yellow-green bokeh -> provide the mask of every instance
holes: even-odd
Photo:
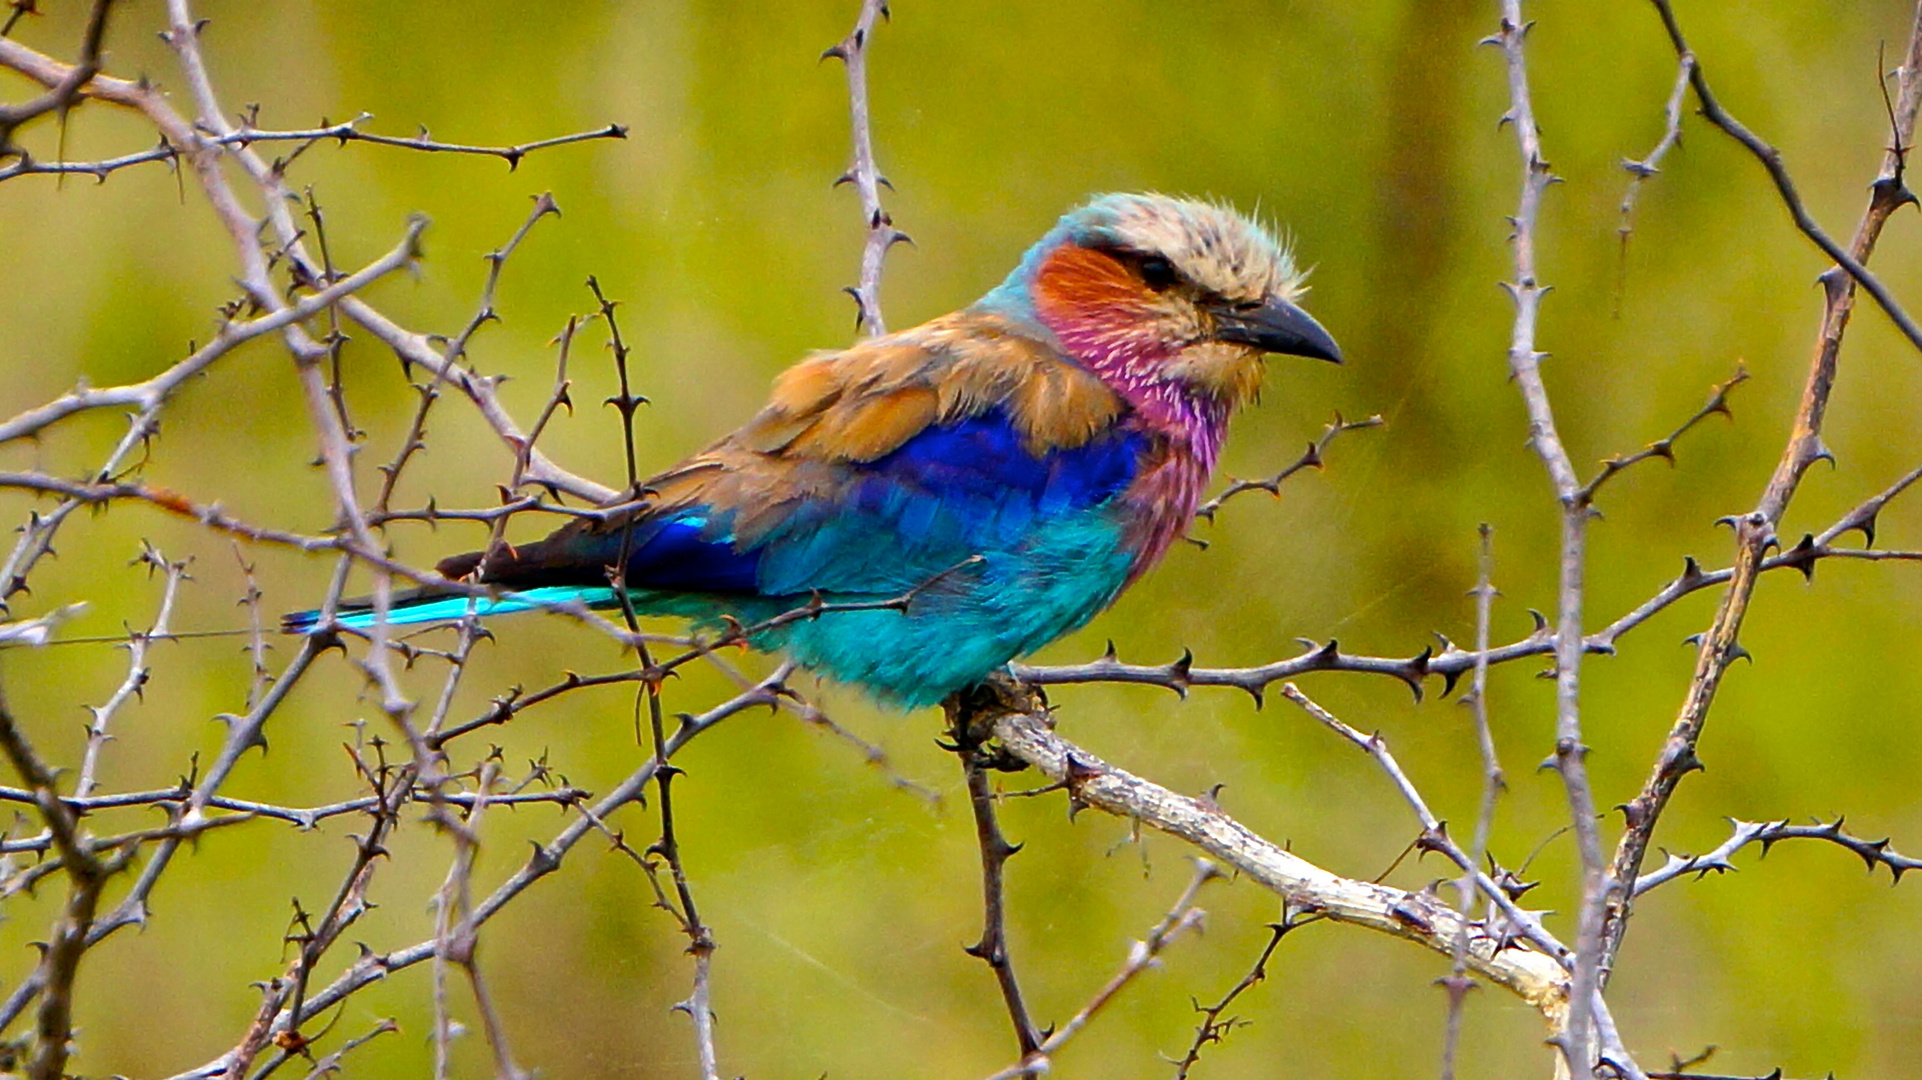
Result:
[[[1059,212],[1094,191],[1152,189],[1220,196],[1282,225],[1315,272],[1309,306],[1345,345],[1346,368],[1280,360],[1225,451],[1226,473],[1257,476],[1290,461],[1331,415],[1384,414],[1386,427],[1341,438],[1325,471],[1235,503],[1096,623],[1042,658],[1086,659],[1112,637],[1126,659],[1253,663],[1292,653],[1299,635],[1393,656],[1471,635],[1477,523],[1495,527],[1498,641],[1519,637],[1554,600],[1557,515],[1506,372],[1508,226],[1521,166],[1509,131],[1491,3],[900,3],[872,50],[875,136],[896,222],[916,240],[890,254],[883,294],[892,326],[940,314],[984,292]],[[432,216],[421,273],[379,283],[368,298],[408,327],[452,335],[473,314],[485,263],[544,190],[562,206],[517,252],[472,355],[527,423],[552,383],[552,338],[599,277],[635,349],[642,467],[661,467],[749,415],[773,374],[808,350],[847,343],[861,230],[854,194],[828,187],[847,159],[845,83],[818,54],[848,29],[854,3],[300,3],[202,4],[211,72],[230,112],[259,101],[262,126],[295,127],[372,112],[371,129],[498,145],[620,122],[630,137],[535,153],[510,173],[498,160],[319,144],[291,174],[325,205],[331,251],[349,266],[386,251],[413,210]],[[1752,506],[1780,450],[1818,320],[1820,255],[1794,232],[1755,161],[1697,119],[1642,194],[1630,244],[1617,235],[1627,159],[1655,144],[1675,64],[1652,8],[1630,2],[1532,7],[1531,70],[1555,186],[1537,237],[1548,297],[1539,336],[1564,438],[1585,463],[1663,435],[1741,362],[1755,375],[1721,418],[1608,489],[1590,549],[1590,626],[1629,610],[1695,557],[1719,566],[1730,546],[1712,519]],[[983,1075],[1007,1063],[1013,1043],[985,968],[962,953],[981,917],[973,831],[932,711],[903,717],[825,687],[829,711],[947,799],[933,811],[845,746],[784,716],[744,715],[694,744],[676,793],[689,872],[717,939],[715,1002],[724,1075],[858,1078]],[[1649,1066],[1715,1043],[1727,1072],[1909,1076],[1922,1049],[1922,900],[1834,848],[1789,845],[1723,879],[1667,887],[1641,906],[1612,989],[1627,1040]],[[1726,836],[1725,819],[1848,814],[1852,829],[1922,849],[1916,650],[1922,593],[1909,566],[1841,564],[1764,581],[1701,754],[1656,840],[1697,852]],[[9,415],[73,386],[145,379],[206,339],[233,288],[234,252],[189,180],[153,164],[94,182],[30,177],[0,186],[0,412]],[[78,1073],[166,1076],[223,1053],[258,1006],[249,984],[280,972],[290,899],[322,906],[353,857],[343,819],[310,834],[259,822],[205,837],[162,880],[147,929],[120,934],[82,967]],[[591,840],[487,928],[480,953],[520,1061],[557,1078],[694,1076],[683,941],[630,863]],[[1227,693],[1082,686],[1054,693],[1069,738],[1181,792],[1211,789],[1238,818],[1332,870],[1373,877],[1414,837],[1413,822],[1369,762],[1290,710]],[[1907,4],[1680,4],[1700,57],[1731,110],[1780,146],[1818,220],[1846,235],[1886,142],[1876,46],[1905,40]],[[1443,960],[1364,931],[1321,925],[1289,939],[1197,1076],[1336,1079],[1431,1075],[1441,1049]],[[1038,1018],[1063,1021],[1103,980],[1186,881],[1185,849],[1093,813],[1068,821],[1060,797],[1009,803],[1011,942]],[[332,509],[286,352],[262,340],[226,358],[170,407],[144,476],[250,520],[320,532]],[[242,579],[229,541],[139,506],[76,515],[15,614],[89,600],[72,633],[109,633],[150,619],[158,587],[126,564],[143,538],[195,565],[176,620],[183,629],[238,626]],[[1211,889],[1207,936],[1183,941],[1059,1059],[1064,1076],[1165,1077],[1196,1021],[1188,1000],[1223,993],[1265,942],[1274,897],[1236,883]],[[1877,312],[1852,327],[1826,438],[1840,464],[1811,472],[1785,530],[1814,531],[1918,462],[1922,365]],[[1678,705],[1711,598],[1681,602],[1584,667],[1585,724],[1602,805],[1635,792]],[[233,639],[158,645],[146,698],[117,717],[102,772],[109,791],[165,786],[215,751],[249,678]],[[308,806],[355,793],[339,744],[380,712],[345,659],[331,654],[275,719],[227,793]],[[1478,765],[1465,710],[1381,679],[1323,674],[1303,685],[1359,728],[1381,730],[1443,815],[1468,822]],[[1565,816],[1558,779],[1533,770],[1552,745],[1552,689],[1527,662],[1495,671],[1490,706],[1511,785],[1494,832],[1501,857],[1518,862]],[[593,690],[488,732],[512,770],[541,755],[576,784],[603,792],[640,761],[627,693]],[[121,651],[74,646],[5,656],[9,702],[49,758],[77,761],[85,712],[125,676]],[[620,665],[606,639],[550,619],[500,622],[460,691],[459,717],[506,689]],[[511,459],[468,408],[445,400],[398,502],[489,505]],[[451,845],[413,822],[374,881],[375,911],[349,935],[382,951],[423,939]],[[576,416],[560,418],[542,445],[568,467],[618,484],[623,468],[610,367],[594,330],[574,356]],[[429,1059],[430,977],[418,967],[352,999],[337,1035],[395,1016],[404,1027],[349,1061],[358,1076],[420,1076]],[[392,356],[359,334],[344,353],[364,486],[392,455],[414,403]],[[1463,1075],[1542,1075],[1541,1028],[1522,1004],[1489,989],[1469,1003]],[[116,6],[109,70],[150,76],[188,108],[155,0]],[[0,450],[0,468],[84,474],[124,428],[102,414]],[[490,887],[565,820],[552,807],[489,814],[479,882]],[[253,547],[269,615],[316,601],[332,563]],[[152,143],[138,119],[89,105],[68,126],[69,157],[109,156]],[[24,976],[58,899],[12,900],[0,925],[0,980]],[[1898,294],[1922,303],[1916,220],[1893,222],[1875,264]],[[396,527],[397,553],[418,564],[482,540],[475,526]],[[47,0],[20,40],[68,56],[84,4]],[[1574,870],[1566,838],[1537,859],[1541,905],[1569,911]],[[1922,548],[1922,511],[1897,503],[1881,520],[1884,543]],[[669,708],[696,710],[726,693],[712,674],[673,684]],[[478,1033],[457,1044],[460,1076],[491,1068]],[[1389,879],[1414,889],[1447,870],[1407,861]],[[441,671],[424,662],[406,685],[431,700]],[[0,504],[11,526],[36,504],[9,494]],[[628,837],[648,835],[650,815],[628,810]]]

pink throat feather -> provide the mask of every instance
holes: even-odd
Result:
[[[1177,539],[1185,535],[1214,469],[1226,431],[1229,409],[1224,402],[1201,396],[1161,373],[1175,350],[1160,341],[1143,341],[1141,336],[1094,325],[1051,327],[1067,353],[1118,392],[1132,407],[1137,427],[1154,438],[1158,448],[1150,453],[1139,475],[1121,497],[1135,510],[1126,539],[1137,555],[1129,576],[1130,583],[1156,564]]]

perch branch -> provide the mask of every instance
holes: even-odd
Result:
[[[1560,961],[1517,944],[1513,938],[1472,923],[1433,896],[1337,876],[1264,839],[1205,801],[1177,794],[1111,765],[1056,735],[1044,704],[1031,691],[1017,690],[991,716],[995,737],[1008,752],[1064,786],[1075,802],[1160,830],[1195,846],[1288,901],[1297,910],[1365,927],[1420,944],[1445,957],[1453,957],[1459,934],[1468,933],[1467,963],[1474,973],[1517,994],[1555,1026],[1566,1006],[1567,976]]]

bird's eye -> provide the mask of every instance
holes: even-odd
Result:
[[[1171,262],[1162,256],[1147,256],[1139,261],[1139,272],[1145,284],[1155,291],[1164,291],[1177,284],[1178,276]]]

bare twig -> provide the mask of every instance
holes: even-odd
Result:
[[[365,112],[354,120],[302,130],[263,130],[247,126],[210,140],[217,145],[243,147],[258,143],[287,142],[315,143],[334,139],[341,145],[357,142],[428,152],[489,156],[506,160],[511,170],[529,153],[557,146],[602,139],[625,139],[627,127],[613,123],[606,127],[509,146],[496,147],[440,142],[425,137],[413,138],[384,135],[363,131],[357,126],[373,117]],[[176,162],[181,150],[164,141],[153,148],[101,160],[84,162],[42,162],[21,151],[12,165],[0,169],[0,182],[21,175],[85,174],[102,181],[113,172],[136,165],[158,161]]]
[[[1482,794],[1472,841],[1467,854],[1471,866],[1480,866],[1487,851],[1497,802],[1506,785],[1489,725],[1487,701],[1488,650],[1493,600],[1498,593],[1493,585],[1492,527],[1485,523],[1480,526],[1480,568],[1476,589],[1476,660],[1470,693],[1460,702],[1472,708],[1473,720],[1482,762],[1483,779]],[[1458,939],[1450,974],[1439,981],[1448,997],[1441,1071],[1441,1080],[1453,1080],[1463,1012],[1467,995],[1475,985],[1467,972],[1466,957],[1467,940],[1465,936]],[[1476,895],[1474,878],[1465,874],[1456,879],[1457,907],[1466,915],[1473,916]]]
[[[1447,833],[1446,824],[1436,817],[1379,735],[1366,735],[1334,716],[1291,683],[1283,686],[1283,695],[1328,728],[1371,756],[1383,770],[1419,820],[1423,831],[1416,843],[1417,851],[1439,851],[1452,861],[1494,907],[1498,908],[1517,931],[1543,951],[1566,964],[1573,960],[1567,949],[1544,930],[1538,917],[1516,905],[1508,890],[1482,870],[1477,861],[1461,849]],[[1459,962],[1467,963],[1467,923],[1463,923],[1454,954]]]
[[[1863,246],[1864,231],[1858,229],[1857,240],[1848,250],[1827,234],[1807,211],[1777,148],[1760,138],[1724,109],[1709,85],[1698,56],[1688,45],[1668,0],[1652,0],[1678,57],[1689,59],[1689,80],[1701,105],[1701,116],[1743,145],[1763,165],[1798,229],[1821,249],[1852,282],[1867,291],[1904,336],[1917,348],[1922,350],[1922,330],[1905,311],[1888,288],[1865,267],[1875,239],[1871,234]],[[1887,212],[1915,200],[1902,182],[1901,162],[1910,144],[1915,114],[1909,88],[1916,79],[1914,64],[1905,62],[1902,72],[1904,91],[1897,112],[1896,139],[1888,154],[1892,162],[1877,184],[1876,202],[1892,201]]]
[[[1540,365],[1545,356],[1536,346],[1536,329],[1544,288],[1537,275],[1535,252],[1535,229],[1543,196],[1554,179],[1543,153],[1539,128],[1535,121],[1524,50],[1527,27],[1519,0],[1500,0],[1500,29],[1490,40],[1502,49],[1509,87],[1509,107],[1503,118],[1514,130],[1523,165],[1517,209],[1511,220],[1515,280],[1506,286],[1516,308],[1507,361],[1529,416],[1529,442],[1545,466],[1560,505],[1562,529],[1556,627],[1556,717],[1554,761],[1563,783],[1579,856],[1580,880],[1575,963],[1566,1028],[1556,1039],[1574,1075],[1586,1078],[1596,1058],[1589,1004],[1600,981],[1602,899],[1606,891],[1595,800],[1586,768],[1580,709],[1580,665],[1584,653],[1583,616],[1589,507],[1580,497],[1581,485],[1573,463],[1559,435]]]
[[[952,750],[961,758],[973,812],[982,868],[983,928],[979,941],[964,951],[986,963],[994,975],[1015,1031],[1020,1057],[1024,1064],[1035,1058],[1044,1039],[1030,1017],[1009,951],[1006,934],[1004,881],[1006,861],[1021,849],[1008,841],[999,827],[989,770],[1002,764],[987,746],[988,729],[983,725],[984,707],[992,706],[992,698],[983,699],[982,692],[964,691],[951,697],[945,704]]]
[[[1669,854],[1664,866],[1637,877],[1632,890],[1636,897],[1656,887],[1689,874],[1701,877],[1711,872],[1722,873],[1737,869],[1730,860],[1735,853],[1752,844],[1759,844],[1765,856],[1774,843],[1790,839],[1815,839],[1829,842],[1850,851],[1862,859],[1871,875],[1877,866],[1887,866],[1894,881],[1899,883],[1904,873],[1922,868],[1922,861],[1903,855],[1892,849],[1888,838],[1872,841],[1853,836],[1844,831],[1844,818],[1827,823],[1791,824],[1785,820],[1769,822],[1748,822],[1731,819],[1733,830],[1729,839],[1709,852],[1698,855]]]
[[[1673,465],[1675,461],[1673,448],[1676,441],[1708,416],[1717,414],[1733,418],[1728,403],[1728,394],[1737,386],[1750,378],[1745,367],[1738,365],[1736,372],[1727,380],[1714,386],[1704,405],[1666,436],[1631,454],[1614,456],[1604,461],[1602,470],[1576,493],[1576,498],[1585,505],[1592,504],[1597,491],[1617,474],[1645,460],[1660,458]]]
[[[1900,90],[1891,113],[1893,138],[1848,252],[1836,251],[1838,267],[1824,273],[1825,299],[1821,330],[1792,429],[1772,476],[1753,511],[1725,519],[1735,532],[1736,552],[1727,587],[1710,628],[1700,636],[1695,669],[1685,698],[1659,756],[1640,792],[1624,806],[1625,828],[1613,857],[1602,956],[1604,976],[1626,933],[1634,898],[1629,885],[1637,880],[1656,825],[1683,776],[1702,766],[1696,749],[1724,673],[1742,651],[1738,638],[1758,577],[1769,563],[1811,568],[1822,543],[1810,536],[1794,549],[1769,558],[1769,549],[1779,547],[1777,528],[1805,473],[1816,461],[1831,457],[1820,436],[1836,374],[1841,343],[1853,310],[1857,281],[1874,294],[1881,288],[1856,272],[1871,256],[1884,225],[1897,210],[1915,200],[1903,182],[1905,160],[1922,102],[1922,4],[1917,5],[1900,78]],[[1906,478],[1847,515],[1826,538],[1855,527],[1872,539],[1875,517],[1884,503],[1914,481]],[[1757,142],[1717,106],[1697,65],[1691,80],[1709,118],[1747,143]],[[1653,0],[1679,53],[1689,52],[1666,0]],[[1762,156],[1787,200],[1794,192],[1772,149]],[[1800,224],[1806,218],[1797,201],[1791,203]]]
[[[1184,930],[1200,928],[1206,912],[1194,906],[1194,899],[1205,884],[1224,875],[1210,862],[1197,859],[1195,874],[1171,908],[1143,939],[1134,943],[1125,962],[1080,1010],[1057,1030],[1050,1034],[1033,1053],[1017,1064],[992,1075],[988,1080],[1012,1080],[1044,1074],[1050,1070],[1053,1056],[1094,1018],[1096,1014],[1141,973],[1156,965],[1160,953]]]
[[[1252,832],[1209,802],[1181,795],[1115,767],[1053,733],[1044,703],[1030,690],[1003,687],[1006,697],[987,717],[1002,748],[1064,786],[1073,801],[1167,833],[1193,845],[1290,902],[1294,908],[1413,941],[1451,958],[1465,919],[1427,892],[1410,892],[1381,884],[1336,876]],[[1475,924],[1469,926],[1468,964],[1473,973],[1518,995],[1556,1026],[1566,1003],[1567,976],[1560,960],[1517,944],[1515,937]],[[1556,956],[1568,951],[1543,932]]]
[[[890,16],[887,0],[863,0],[859,16],[849,35],[823,53],[823,59],[831,57],[842,60],[846,69],[849,93],[852,137],[852,163],[834,184],[853,183],[860,197],[866,232],[858,285],[846,289],[857,303],[856,326],[875,336],[886,332],[878,293],[884,258],[893,244],[911,239],[897,228],[881,203],[880,188],[893,186],[878,171],[873,150],[867,75],[867,51],[877,22]]]
[[[500,321],[494,298],[507,262],[541,218],[562,213],[548,192],[536,197],[530,213],[505,244],[484,256],[489,266],[474,315],[455,338],[446,345],[427,382],[414,385],[419,398],[414,415],[393,460],[380,468],[383,478],[380,490],[373,502],[375,513],[369,524],[380,524],[395,518],[388,511],[403,470],[415,454],[426,448],[423,439],[426,421],[444,383],[466,373],[460,366],[474,335],[487,323]],[[515,488],[526,478],[534,457],[533,442],[538,431],[528,436],[516,449]],[[411,373],[411,355],[401,352],[404,369]]]
[[[270,647],[266,641],[261,611],[262,594],[255,576],[255,566],[247,561],[236,540],[233,547],[236,560],[246,581],[246,590],[238,604],[246,609],[248,620],[247,634],[248,638],[247,650],[252,666],[251,680],[246,699],[246,707],[250,709],[257,704],[271,679],[266,656]],[[149,633],[149,639],[160,638],[157,634]]]
[[[168,631],[180,582],[187,577],[187,561],[171,562],[150,546],[144,545],[135,563],[163,573],[164,581],[159,608],[148,633],[130,632],[127,643],[129,664],[127,676],[104,704],[90,709],[91,716],[80,770],[74,788],[75,795],[81,797],[91,794],[95,784],[100,752],[109,738],[108,725],[115,713],[133,697],[144,696],[144,689],[151,676],[147,655],[152,635],[165,635]]]
[[[605,296],[597,279],[591,276],[586,282],[596,301],[599,315],[606,323],[609,333],[609,349],[615,365],[619,386],[619,395],[608,398],[606,404],[614,406],[620,414],[627,473],[627,491],[631,499],[640,497],[633,419],[638,407],[648,403],[648,399],[633,392],[630,386],[629,366],[630,350],[620,332],[616,312],[618,304]]]
[[[371,795],[310,807],[294,807],[217,795],[204,800],[207,808],[239,812],[251,819],[277,820],[310,830],[326,819],[373,810],[381,800]],[[185,783],[175,788],[118,793],[80,798],[62,795],[61,802],[81,814],[90,814],[100,810],[136,807],[170,808],[186,803],[193,795],[193,786]],[[490,795],[486,801],[491,805],[550,804],[570,805],[587,797],[588,793],[578,787],[564,786],[554,790]],[[0,801],[35,805],[37,799],[30,790],[0,786]],[[478,796],[468,792],[444,792],[437,797],[445,803],[462,808],[471,806]],[[4,850],[38,851],[47,849],[45,844],[30,844],[23,840],[7,840]],[[407,795],[407,802],[427,799],[426,789],[417,788]]]
[[[472,874],[479,847],[478,828],[488,793],[497,775],[497,763],[491,760],[483,766],[476,787],[476,798],[463,821],[451,822],[446,826],[455,843],[455,857],[436,900],[435,997],[435,1076],[446,1076],[452,1030],[445,1003],[444,982],[445,964],[456,964],[466,973],[488,1044],[494,1055],[496,1080],[523,1080],[527,1075],[514,1062],[504,1030],[481,972],[478,959],[478,930],[472,900]]]
[[[1199,507],[1195,516],[1213,521],[1217,511],[1228,499],[1248,491],[1259,490],[1278,496],[1281,484],[1294,474],[1308,468],[1322,469],[1326,449],[1338,436],[1348,431],[1379,426],[1383,421],[1381,415],[1374,415],[1359,421],[1347,422],[1337,413],[1334,418],[1296,461],[1267,479],[1250,481],[1234,481],[1222,492]]]
[[[1620,207],[1620,223],[1617,230],[1620,240],[1616,300],[1616,313],[1619,318],[1626,290],[1629,242],[1633,229],[1634,209],[1643,185],[1658,172],[1661,161],[1672,148],[1679,144],[1682,132],[1683,106],[1694,64],[1694,56],[1685,54],[1679,59],[1676,80],[1664,110],[1665,124],[1664,132],[1647,156],[1639,160],[1624,158],[1623,166],[1630,176]]]
[[[263,130],[246,123],[212,140],[222,146],[246,147],[256,143],[336,141],[341,145],[358,142],[430,153],[487,156],[503,159],[512,170],[527,154],[548,148],[603,139],[626,139],[627,127],[620,124],[508,146],[489,146],[442,142],[430,139],[424,127],[418,137],[393,136],[364,131],[359,126],[374,117],[364,112],[352,120],[299,130]]]
[[[538,846],[526,864],[473,907],[472,926],[477,930],[536,882],[559,869],[565,856],[603,821],[628,804],[638,801],[657,774],[657,761],[652,755],[620,784],[582,811],[548,844]],[[276,1030],[284,1030],[289,1020],[303,1024],[392,973],[434,958],[438,939],[431,939],[384,953],[366,952],[321,992],[310,995],[300,1017],[290,1017],[284,1010],[276,1022]],[[733,716],[756,707],[772,707],[784,688],[783,680],[793,669],[784,666],[752,688],[698,715],[685,715],[667,738],[666,755],[670,759],[691,741]],[[226,1073],[229,1057],[225,1055],[171,1080],[205,1080]],[[262,1080],[287,1059],[284,1054],[256,1072],[254,1080]]]
[[[11,164],[0,167],[0,181],[28,175],[49,175],[59,177],[75,174],[87,175],[102,183],[112,173],[128,167],[155,161],[175,162],[180,154],[177,150],[163,140],[155,147],[114,157],[89,161],[65,161],[45,162],[16,147],[17,154]]]
[[[399,1033],[400,1027],[391,1019],[384,1019],[366,1034],[347,1040],[336,1050],[317,1060],[304,1080],[319,1080],[336,1075],[340,1071],[345,1055],[383,1034]]]
[[[1228,1033],[1251,1022],[1234,1015],[1224,1015],[1232,1004],[1244,993],[1266,979],[1268,963],[1285,936],[1297,928],[1318,920],[1321,915],[1293,910],[1285,901],[1282,921],[1268,925],[1271,935],[1249,971],[1214,1004],[1205,1006],[1194,1000],[1193,1007],[1203,1018],[1188,1049],[1176,1065],[1174,1080],[1187,1080],[1190,1072],[1198,1063],[1204,1046],[1222,1043]]]
[[[660,820],[660,837],[649,849],[649,856],[657,856],[667,867],[678,903],[668,902],[651,862],[642,861],[663,905],[676,918],[689,941],[687,953],[695,959],[691,995],[675,1007],[689,1016],[694,1028],[698,1056],[703,1080],[719,1080],[718,1056],[715,1040],[712,1001],[712,958],[718,946],[712,932],[699,913],[684,864],[674,820],[671,781],[682,771],[668,763],[669,741],[664,728],[660,678],[650,678],[642,682],[652,738]],[[783,664],[775,679],[781,683],[794,668]],[[653,667],[644,645],[640,647],[642,662]],[[624,355],[624,347],[617,345],[618,355]],[[623,397],[629,397],[623,378]]]
[[[52,635],[58,626],[85,611],[87,606],[83,601],[62,607],[31,619],[0,623],[0,648],[15,647],[38,647],[53,643]]]

